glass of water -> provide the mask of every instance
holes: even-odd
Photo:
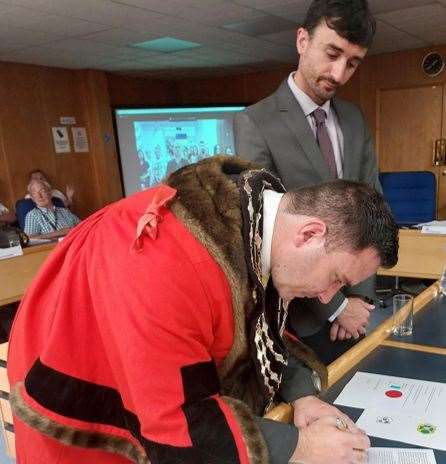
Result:
[[[439,289],[441,293],[441,294],[446,295],[446,264],[443,268],[442,273],[439,280]]]
[[[402,337],[411,336],[413,331],[413,296],[408,294],[398,294],[393,296],[393,333],[395,336]]]

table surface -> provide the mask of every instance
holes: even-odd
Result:
[[[406,229],[399,229],[399,257],[397,265],[389,269],[380,268],[377,274],[384,275],[430,279],[438,279],[446,262],[446,235],[428,234],[422,234],[420,230]]]
[[[57,244],[57,242],[28,247],[23,249],[24,255],[0,260],[0,306],[20,300],[23,295],[26,288],[36,274],[40,267],[47,257]]]
[[[339,381],[326,392],[325,399],[329,402],[334,402],[337,397],[343,388],[357,371],[396,376],[446,383],[446,368],[445,370],[446,357],[441,355],[385,346],[380,346],[355,366]],[[419,446],[370,436],[372,446],[380,447],[421,448]],[[336,406],[356,421],[364,410],[341,406]],[[446,464],[446,451],[434,450],[437,464]]]
[[[330,387],[324,396],[327,401],[333,402],[337,397],[343,388],[357,371],[369,372],[378,374],[398,376],[446,383],[446,297],[438,293],[438,284],[436,283],[414,299],[415,312],[413,337],[396,338],[389,336],[392,323],[391,317],[383,320],[366,338],[339,358],[328,367],[329,371]],[[372,446],[419,448],[419,446],[374,437],[370,437]],[[363,410],[340,406],[353,420],[357,420],[361,414]],[[437,464],[446,464],[446,451],[434,450]]]

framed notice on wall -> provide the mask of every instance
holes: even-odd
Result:
[[[88,141],[87,132],[85,127],[71,127],[73,139],[74,147],[74,151],[78,153],[84,152],[88,152],[89,150],[89,146]]]
[[[67,127],[61,126],[59,127],[52,127],[52,132],[54,145],[56,153],[67,153],[71,152],[70,142],[69,140]]]

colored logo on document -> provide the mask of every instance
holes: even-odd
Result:
[[[385,392],[385,395],[391,398],[398,398],[402,396],[402,392],[397,390],[389,390]]]
[[[417,431],[425,435],[430,435],[435,433],[437,427],[435,425],[427,423],[422,423],[417,426]]]
[[[391,424],[393,420],[391,417],[387,416],[381,416],[377,418],[377,423],[384,424]]]

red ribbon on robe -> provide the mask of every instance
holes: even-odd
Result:
[[[164,184],[160,184],[157,188],[155,195],[143,214],[138,221],[136,231],[136,238],[132,246],[133,250],[140,252],[143,248],[143,233],[145,232],[150,238],[154,240],[157,238],[158,230],[158,224],[163,220],[160,210],[164,207],[175,197],[177,190],[170,187]]]

